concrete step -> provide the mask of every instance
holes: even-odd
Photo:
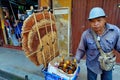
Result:
[[[0,70],[0,77],[1,75],[0,80],[25,80],[25,77],[24,79],[20,77],[7,72]]]
[[[0,76],[0,80],[9,80],[5,78],[1,76]]]
[[[40,76],[27,72],[20,70],[10,66],[0,66],[0,76],[9,80],[43,80],[45,79]]]

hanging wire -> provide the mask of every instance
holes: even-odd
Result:
[[[17,20],[14,13],[12,6],[9,0],[8,0],[9,2],[12,13],[15,20],[16,21]],[[20,30],[17,22],[17,28],[20,34]],[[19,34],[16,35],[19,37]],[[21,38],[21,33],[20,36]]]
[[[16,21],[16,19],[12,6],[9,0],[10,7],[14,18]]]

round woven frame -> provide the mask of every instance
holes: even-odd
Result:
[[[26,55],[34,64],[38,66],[42,64],[46,67],[51,60],[55,57],[59,55],[58,46],[58,42],[57,33],[55,21],[53,14],[52,14],[49,12],[40,12],[38,13],[34,13],[25,20],[22,28],[22,48],[24,51]]]

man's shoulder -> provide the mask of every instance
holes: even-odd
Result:
[[[120,31],[120,28],[117,26],[116,25],[107,23],[107,25],[108,29],[118,33],[119,35]]]
[[[108,23],[106,24],[109,28],[114,29],[118,28],[119,30],[118,26],[117,26],[113,24]]]
[[[91,28],[89,28],[84,31],[82,32],[86,33],[89,33],[91,30]]]
[[[83,35],[87,35],[90,34],[91,30],[89,27],[88,30],[87,28],[84,32],[83,30]]]
[[[113,24],[108,23],[106,24],[109,29],[117,30],[115,29],[117,29],[118,31],[119,27]]]

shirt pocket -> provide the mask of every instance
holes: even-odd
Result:
[[[108,38],[104,39],[106,40],[106,43],[109,48],[113,48],[114,44],[114,42],[115,38],[113,36],[112,38]]]
[[[106,38],[106,42],[110,45],[111,45],[115,42],[114,41],[113,39],[115,38],[112,39]]]
[[[93,49],[91,50],[96,49],[97,49],[96,42],[95,41],[91,39],[87,39],[88,50],[89,49]]]

